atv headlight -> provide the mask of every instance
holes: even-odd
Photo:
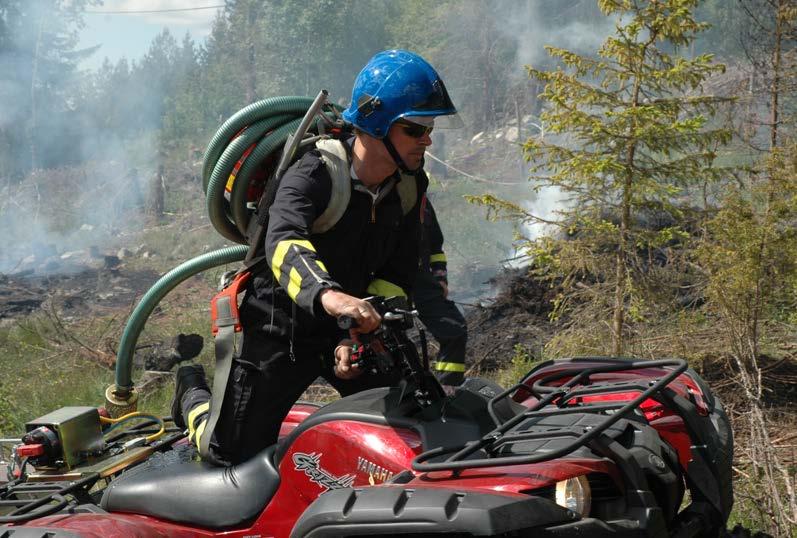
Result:
[[[555,502],[559,505],[579,514],[581,517],[589,515],[591,504],[591,490],[586,476],[582,475],[562,481],[557,482],[555,493]]]

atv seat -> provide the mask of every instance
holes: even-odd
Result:
[[[253,521],[263,510],[277,489],[280,480],[278,472],[273,463],[274,446],[270,447],[246,462],[230,467],[218,467],[202,461],[196,461],[196,449],[191,445],[181,445],[168,452],[155,454],[148,460],[124,473],[111,483],[104,493],[101,502],[101,507],[110,512],[123,512],[147,515],[162,519],[213,529],[223,529],[243,526]]]

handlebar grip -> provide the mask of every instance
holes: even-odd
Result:
[[[357,327],[358,325],[357,321],[353,317],[345,315],[342,315],[337,318],[337,324],[340,329],[344,330],[348,330]]]

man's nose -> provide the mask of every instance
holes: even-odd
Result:
[[[427,146],[427,147],[432,145],[432,141],[431,137],[429,133],[425,133],[419,140],[419,141],[422,145]]]

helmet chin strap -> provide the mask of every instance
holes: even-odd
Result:
[[[398,167],[403,173],[408,174],[414,174],[423,166],[423,162],[417,169],[409,169],[399,154],[395,147],[389,139],[388,136],[382,137],[382,140],[384,145]]]

